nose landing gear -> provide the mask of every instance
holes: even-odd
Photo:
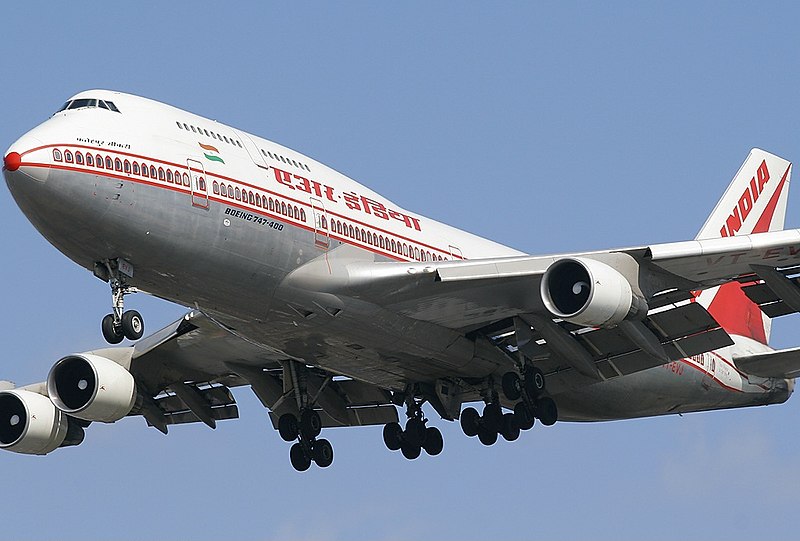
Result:
[[[112,312],[102,319],[101,328],[103,336],[109,344],[118,344],[125,338],[134,341],[140,339],[144,332],[144,322],[140,313],[134,310],[124,311],[124,295],[138,292],[137,288],[127,285],[125,276],[133,277],[133,266],[125,260],[115,259],[96,263],[94,274],[99,278],[109,283],[112,293]]]

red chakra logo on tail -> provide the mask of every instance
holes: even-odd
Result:
[[[756,175],[750,180],[749,184],[741,195],[736,206],[733,210],[720,231],[721,237],[734,236],[739,230],[751,211],[763,190],[764,185],[770,180],[770,175],[765,159],[758,168]]]

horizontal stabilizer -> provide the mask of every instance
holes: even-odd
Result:
[[[761,377],[786,378],[794,378],[800,376],[800,348],[793,348],[791,349],[779,350],[765,353],[742,356],[734,356],[733,361],[738,368],[748,374]]]

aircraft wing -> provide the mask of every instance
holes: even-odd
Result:
[[[277,426],[277,417],[285,412],[297,413],[298,408],[292,393],[292,383],[283,381],[283,365],[292,359],[274,349],[245,337],[199,311],[192,311],[177,321],[138,342],[132,348],[111,348],[90,352],[111,358],[129,355],[129,360],[122,360],[121,364],[128,365],[140,388],[154,400],[144,402],[141,412],[150,424],[166,433],[168,425],[202,421],[213,428],[217,421],[238,417],[238,409],[229,388],[250,385],[257,396],[270,411],[273,424]],[[366,383],[332,375],[313,368],[306,376],[308,389],[318,397],[316,408],[321,416],[324,427],[384,424],[398,420],[396,410],[387,392]]]
[[[800,290],[791,277],[800,263],[800,230],[786,230],[731,237],[652,245],[597,252],[440,262],[381,263],[357,261],[346,252],[331,251],[326,258],[313,261],[291,274],[283,285],[367,301],[407,318],[429,322],[462,332],[469,337],[481,335],[510,355],[520,350],[547,374],[549,389],[553,394],[604,379],[625,375],[732,344],[730,337],[700,304],[692,302],[695,292],[730,282],[740,282],[746,294],[759,296],[766,314],[800,311]],[[631,284],[634,293],[646,300],[648,314],[638,322],[607,326],[575,322],[551,312],[542,297],[542,282],[562,261],[580,261],[590,266],[600,263],[615,270]]]

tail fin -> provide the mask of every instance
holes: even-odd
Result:
[[[750,153],[695,239],[708,239],[780,230],[784,227],[791,171],[791,163],[779,157],[759,149],[752,149]],[[747,298],[738,282],[733,282],[701,292],[696,298],[729,334],[746,336],[765,344],[769,341],[771,322],[762,312],[758,306]]]

